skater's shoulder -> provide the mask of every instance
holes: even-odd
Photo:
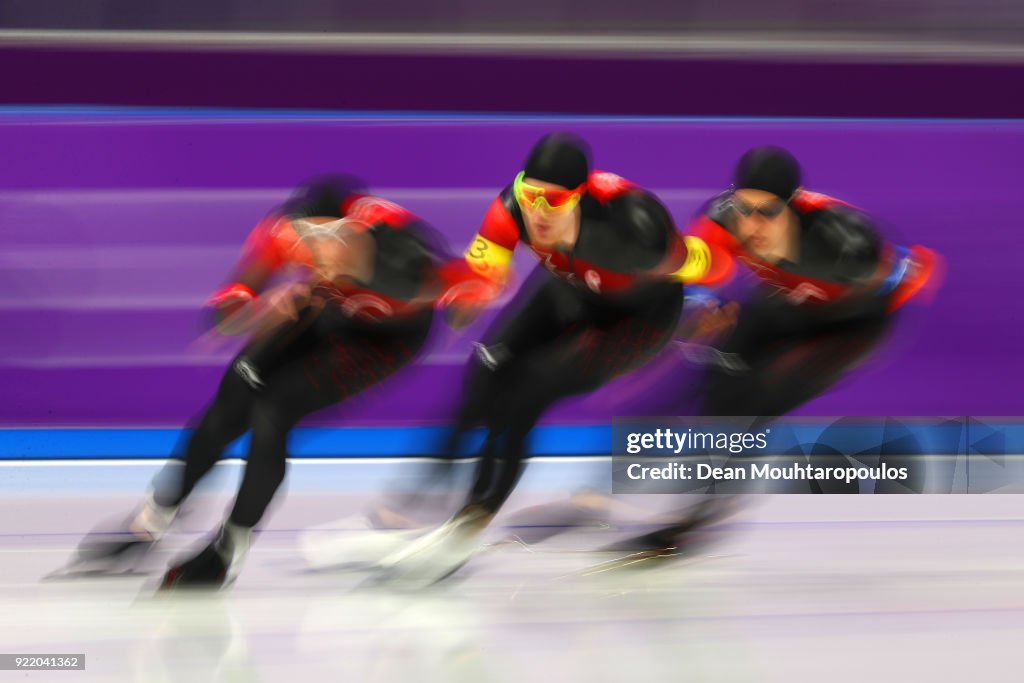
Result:
[[[501,191],[489,206],[478,234],[485,239],[506,249],[512,249],[518,241],[528,242],[522,212],[515,198],[513,186],[509,185]]]
[[[415,220],[414,214],[409,210],[390,200],[374,195],[364,195],[357,199],[349,206],[346,217],[364,223],[369,226],[383,225],[395,228],[401,228]]]
[[[668,233],[674,229],[674,221],[665,206],[654,195],[638,189],[619,195],[605,205],[608,221],[631,242],[642,244],[652,243],[663,244]]]
[[[605,171],[595,170],[589,174],[587,182],[587,194],[599,203],[604,204],[614,199],[633,193],[642,191],[640,187],[620,175]]]

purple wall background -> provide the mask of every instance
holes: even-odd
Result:
[[[917,63],[883,55],[832,60],[760,55],[733,58],[669,55],[604,57],[596,55],[466,54],[390,54],[347,52],[262,51],[242,49],[71,47],[12,45],[0,45],[0,105],[62,104],[468,112],[507,112],[647,115],[911,117],[1004,118],[1024,117],[1024,98],[1011,96],[1024,85],[1024,63],[958,63],[956,54]],[[531,76],[537,78],[534,87],[521,87]]]
[[[1020,391],[1024,334],[1019,320],[1021,232],[1019,198],[1024,122],[818,121],[646,121],[275,117],[226,113],[216,116],[96,113],[7,114],[0,115],[0,146],[8,160],[0,174],[0,310],[0,385],[4,386],[0,425],[177,426],[187,421],[213,393],[227,349],[213,355],[188,351],[201,328],[197,308],[230,266],[249,227],[292,185],[317,171],[356,170],[384,194],[420,213],[461,245],[472,235],[491,197],[517,170],[530,143],[552,127],[575,130],[591,140],[598,164],[659,191],[681,223],[708,197],[726,184],[732,162],[751,144],[773,143],[788,147],[803,160],[810,188],[844,197],[874,213],[897,241],[922,243],[941,251],[949,263],[946,283],[932,306],[910,308],[883,352],[829,394],[804,408],[803,415],[1024,415]],[[442,421],[448,416],[462,360],[481,323],[459,338],[440,330],[425,362],[349,406],[321,416],[317,422],[335,424],[406,424]],[[685,415],[694,374],[667,355],[638,375],[626,378],[595,396],[561,404],[548,421],[567,423],[595,422],[654,406],[676,406]]]

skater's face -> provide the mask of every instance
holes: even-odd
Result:
[[[579,215],[578,205],[583,193],[582,187],[572,189],[531,178],[523,177],[521,173],[515,184],[516,199],[522,211],[526,229],[532,244],[544,248],[551,248],[561,245],[570,247],[575,243],[578,231]]]
[[[362,224],[344,219],[314,217],[295,221],[296,231],[305,236],[303,241],[310,250],[315,266],[315,274],[318,279],[329,282],[336,282],[342,279],[353,279],[363,282],[369,282],[373,275],[373,264],[376,248],[374,239]]]
[[[767,261],[776,262],[783,259],[796,260],[795,254],[797,225],[796,217],[785,201],[776,195],[762,190],[740,189],[733,192],[732,201],[735,217],[736,236],[752,254]]]

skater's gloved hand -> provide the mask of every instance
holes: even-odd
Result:
[[[736,302],[730,302],[724,305],[715,302],[708,304],[702,309],[689,316],[677,330],[676,338],[689,343],[709,345],[723,337],[736,325],[740,305]]]
[[[214,313],[216,329],[219,334],[230,336],[243,335],[273,328],[284,322],[297,319],[299,311],[311,302],[311,291],[308,284],[301,282],[290,282],[275,287],[255,298],[244,299],[238,296],[214,302]]]
[[[475,258],[477,252],[472,248],[467,253],[466,258],[452,259],[443,264],[438,271],[440,283],[442,290],[436,302],[436,306],[444,310],[444,317],[449,326],[458,331],[473,323],[483,311],[497,300],[510,280],[512,272],[507,262],[503,262],[494,267]],[[487,249],[477,247],[480,254],[489,253]],[[487,245],[487,240],[479,240],[482,244]]]
[[[473,323],[486,308],[486,306],[480,305],[447,306],[444,313],[446,323],[454,330],[459,331],[467,327]]]
[[[251,305],[256,297],[255,291],[251,288],[242,283],[233,283],[214,294],[207,303],[208,309],[212,315],[212,322],[217,332],[223,335],[230,336],[242,334],[246,331],[245,321],[251,317]]]
[[[298,320],[301,312],[309,306],[320,302],[312,298],[310,286],[302,281],[282,284],[268,291],[254,302],[252,315],[248,325],[248,330],[254,338],[260,338],[270,334],[284,325]]]
[[[470,278],[449,287],[438,300],[438,305],[444,308],[445,321],[452,329],[460,330],[473,323],[486,308],[501,294],[501,284],[480,278]]]
[[[261,297],[265,313],[268,317],[276,317],[282,320],[296,320],[300,310],[309,303],[311,294],[310,286],[302,282],[297,283],[285,283],[270,290]]]

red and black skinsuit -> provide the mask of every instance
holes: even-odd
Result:
[[[580,205],[580,227],[574,246],[561,250],[544,249],[531,244],[512,185],[503,190],[491,205],[476,239],[466,252],[467,266],[484,278],[501,282],[513,249],[520,242],[533,251],[541,263],[488,330],[469,365],[453,445],[464,432],[480,422],[487,430],[471,504],[496,512],[513,489],[521,473],[527,435],[546,410],[560,399],[593,391],[616,376],[636,368],[657,353],[671,338],[679,317],[683,296],[683,273],[706,272],[710,255],[704,243],[678,235],[670,216],[658,200],[644,190],[611,173],[591,173]]]
[[[740,263],[755,275],[755,290],[741,304],[735,327],[728,333],[719,351],[733,362],[710,369],[700,388],[702,415],[747,418],[731,427],[754,431],[821,394],[870,352],[881,340],[892,323],[896,311],[919,292],[935,276],[940,264],[938,255],[921,246],[906,248],[887,243],[877,232],[870,219],[854,207],[824,195],[798,190],[788,203],[798,219],[798,262],[780,261],[772,264],[747,250],[735,233],[737,212],[730,192],[712,200],[686,233],[706,243],[715,255],[715,275],[705,280],[711,286],[727,285]],[[640,551],[654,551],[653,557],[684,554],[700,546],[700,530],[733,513],[743,498],[719,494],[678,511],[678,521],[611,548],[630,551],[630,562],[637,563]],[[749,490],[749,481],[713,483],[709,490],[716,493],[742,493]],[[818,466],[848,466],[846,457],[829,452],[813,454]],[[725,467],[743,463],[757,451],[731,455]],[[812,490],[821,491],[812,481]]]
[[[229,521],[250,528],[260,520],[286,473],[286,434],[304,417],[338,403],[381,381],[409,363],[422,348],[430,327],[434,302],[445,293],[439,274],[447,259],[442,243],[410,212],[384,199],[352,193],[328,183],[312,187],[259,223],[248,238],[235,279],[210,299],[216,315],[221,318],[255,299],[275,274],[292,267],[313,268],[312,252],[296,230],[295,220],[308,217],[346,217],[348,229],[369,233],[374,243],[373,273],[369,283],[349,278],[316,286],[312,294],[326,302],[323,306],[309,306],[299,312],[299,319],[247,344],[224,375],[215,398],[184,445],[184,474],[165,479],[157,488],[156,503],[176,507],[213,466],[231,442],[248,431],[253,432],[244,476]]]
[[[727,252],[756,276],[758,284],[749,300],[742,303],[735,327],[727,336],[720,350],[742,361],[743,369],[713,369],[704,385],[702,413],[706,415],[757,416],[764,420],[787,413],[824,392],[881,341],[897,310],[918,293],[934,275],[939,263],[937,255],[922,246],[900,247],[887,242],[877,232],[870,219],[854,207],[827,196],[799,190],[789,202],[799,221],[798,262],[769,263],[747,250],[734,233],[736,215],[730,194],[714,199],[688,231],[716,248],[716,253]]]

